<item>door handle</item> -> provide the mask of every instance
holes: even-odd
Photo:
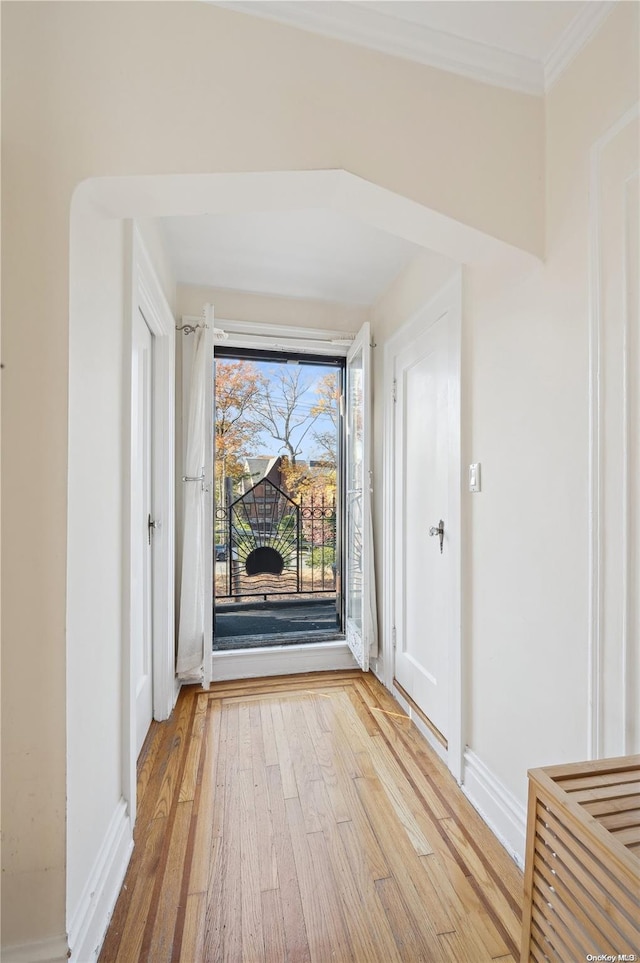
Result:
[[[151,546],[152,534],[155,530],[159,529],[160,525],[159,521],[152,519],[151,514],[148,514],[147,529],[148,527],[148,544]]]
[[[429,532],[429,536],[434,536],[438,535],[440,540],[440,549],[441,555],[443,552],[444,526],[444,521],[440,519],[438,526],[434,526],[430,527]]]

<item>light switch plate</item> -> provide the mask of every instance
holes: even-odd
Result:
[[[481,463],[475,463],[470,465],[469,466],[469,492],[481,492]]]

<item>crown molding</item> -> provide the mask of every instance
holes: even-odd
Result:
[[[467,77],[474,80],[534,95],[542,95],[544,91],[544,72],[542,63],[494,47],[406,21],[392,14],[358,3],[329,0],[298,2],[287,0],[214,0],[215,5],[239,12],[277,21],[296,28],[318,33]]]
[[[542,96],[549,91],[582,48],[594,34],[619,0],[588,0],[575,4],[578,11],[544,62],[536,60],[476,41],[472,41],[416,23],[411,23],[373,4],[343,0],[267,0],[208,0],[215,5],[362,46],[381,52],[461,75],[470,79],[528,94]]]
[[[544,91],[548,93],[580,51],[596,32],[615,6],[618,0],[592,0],[582,5],[580,11],[563,32],[559,38],[557,44],[545,60],[544,67]]]

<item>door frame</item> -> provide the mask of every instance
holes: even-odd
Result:
[[[212,654],[212,681],[301,673],[313,671],[328,671],[355,668],[356,664],[345,638],[333,641],[305,643],[262,648],[221,651]],[[216,318],[213,330],[214,356],[216,343],[224,343],[225,347],[288,351],[346,358],[349,349],[357,335],[340,329],[316,328],[222,318]],[[180,325],[201,323],[201,316],[182,315]]]
[[[124,391],[127,400],[125,410],[132,411],[131,383],[132,325],[136,312],[141,312],[153,338],[152,401],[152,492],[153,514],[159,525],[154,531],[151,581],[152,599],[153,718],[158,721],[166,720],[173,710],[179,689],[175,674],[175,366],[175,321],[135,221],[126,224],[130,271],[125,336]],[[123,620],[122,701],[123,723],[122,786],[133,826],[136,812],[136,700],[133,658],[131,582],[132,541],[135,536],[131,509],[131,485],[132,471],[131,428],[130,417],[125,437],[123,484],[124,533],[123,548]]]
[[[460,268],[440,291],[399,328],[385,344],[383,391],[384,404],[383,479],[383,600],[382,681],[402,705],[432,746],[444,760],[458,782],[462,782],[464,753],[462,692],[463,688],[461,562],[461,334],[462,316],[462,270]],[[448,747],[445,751],[412,706],[394,685],[395,661],[395,612],[396,602],[394,533],[395,491],[395,359],[402,343],[423,333],[445,314],[448,314],[448,375],[450,404],[448,493],[449,499],[449,515],[447,529],[451,536],[449,544],[452,555],[451,643],[449,669],[450,726],[447,735]]]

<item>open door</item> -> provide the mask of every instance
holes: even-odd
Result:
[[[345,416],[346,422],[346,527],[345,632],[347,642],[362,671],[368,671],[370,646],[374,631],[371,601],[373,587],[371,583],[372,562],[371,515],[371,359],[370,326],[365,322],[347,355]]]

